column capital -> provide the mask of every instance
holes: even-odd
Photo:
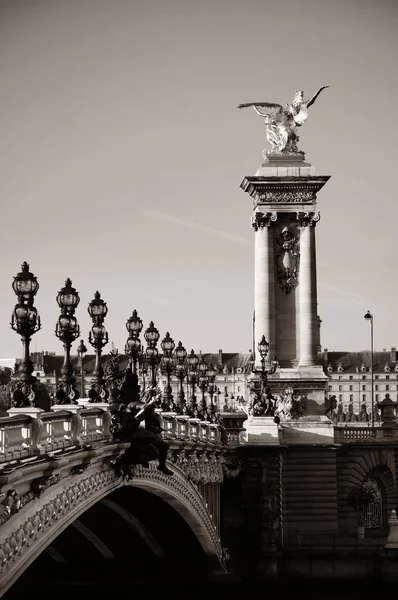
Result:
[[[277,212],[270,212],[264,213],[260,211],[256,211],[252,216],[251,222],[252,228],[256,231],[265,227],[265,226],[270,227],[271,223],[277,220]]]
[[[312,226],[316,227],[315,226],[317,222],[319,222],[320,218],[320,214],[318,211],[317,213],[313,212],[296,212],[297,220],[298,220],[301,227]]]

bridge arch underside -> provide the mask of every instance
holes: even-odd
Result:
[[[176,510],[167,502],[154,493],[132,486],[123,486],[104,497],[84,512],[54,539],[22,574],[3,598],[21,597],[21,593],[34,587],[43,591],[43,586],[70,586],[88,583],[121,584],[149,582],[163,582],[205,580],[211,578],[211,566],[204,550],[191,528]]]

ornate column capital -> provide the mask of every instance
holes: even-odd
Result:
[[[275,212],[269,213],[271,212],[263,213],[261,211],[257,211],[252,215],[251,224],[255,231],[266,226],[269,227],[271,223],[277,221],[277,213]]]
[[[320,218],[320,214],[318,211],[317,213],[313,212],[296,212],[297,220],[298,220],[301,227],[312,226],[316,227],[315,226],[317,222],[319,222]]]

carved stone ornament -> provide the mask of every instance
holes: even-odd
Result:
[[[270,227],[271,223],[277,220],[277,212],[269,213],[264,213],[257,211],[252,215],[251,224],[254,230],[256,231],[261,228],[262,230],[265,226]]]
[[[293,388],[287,387],[281,396],[278,396],[276,409],[275,410],[275,416],[279,417],[280,420],[290,421],[291,420],[296,420],[301,417],[306,413],[306,405],[305,400],[301,396],[297,396]]]
[[[293,191],[276,190],[272,191],[267,191],[263,193],[256,193],[255,200],[259,202],[270,203],[314,203],[316,199],[316,195],[314,191],[310,190],[299,190]]]
[[[172,453],[170,461],[180,467],[187,477],[189,479],[196,484],[221,483],[224,479],[224,473],[223,469],[224,457],[221,453],[194,451],[189,453],[184,451],[179,450]]]
[[[320,213],[302,212],[297,212],[297,219],[299,222],[301,227],[311,226],[315,226],[318,221],[319,223],[320,217]]]
[[[277,251],[276,255],[277,265],[277,279],[278,283],[283,290],[287,294],[296,289],[298,282],[299,243],[294,234],[288,227],[284,227],[277,238]]]

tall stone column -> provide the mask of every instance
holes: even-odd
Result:
[[[299,289],[299,310],[300,332],[300,346],[299,367],[309,367],[317,364],[318,342],[317,290],[316,267],[315,226],[320,218],[320,213],[298,213],[297,218],[301,225],[300,246]]]
[[[267,358],[267,362],[271,360],[275,353],[275,299],[274,254],[272,230],[269,225],[277,220],[277,213],[264,213],[257,211],[253,214],[252,221],[252,225],[255,231],[255,280],[254,284],[255,292],[255,313],[254,342],[255,346],[253,350],[256,357],[255,366],[261,369],[261,358],[258,352],[258,344],[264,335],[270,346]]]

